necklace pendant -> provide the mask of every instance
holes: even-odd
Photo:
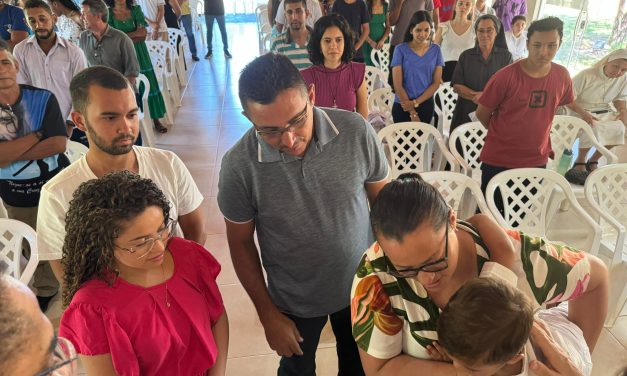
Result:
[[[170,307],[171,306],[169,302],[166,302],[166,305],[169,309]]]
[[[334,98],[333,102],[333,106],[332,107],[336,109],[338,108],[338,107]]]

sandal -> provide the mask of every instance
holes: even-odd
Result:
[[[589,162],[585,163],[587,172],[588,171],[589,172],[595,171],[598,166],[598,161],[587,161]],[[591,165],[595,165],[597,166],[593,169],[592,170]]]
[[[579,185],[584,185],[587,178],[590,173],[589,171],[576,169],[574,167],[578,165],[586,165],[586,163],[574,163],[573,168],[570,169],[565,173],[564,178],[571,183]]]
[[[157,132],[160,133],[167,133],[168,131],[168,129],[159,122],[155,121],[154,123],[154,127]]]

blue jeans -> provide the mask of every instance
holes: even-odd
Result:
[[[197,51],[196,47],[195,38],[192,21],[191,14],[186,15],[181,15],[180,20],[183,26],[189,42],[190,50],[192,56],[197,56]]]
[[[228,50],[228,43],[225,24],[225,19],[224,15],[210,15],[206,14],[205,18],[207,30],[207,44],[208,52],[212,52],[212,44],[213,28],[214,20],[216,20],[218,24],[222,38],[223,48],[225,52]]]

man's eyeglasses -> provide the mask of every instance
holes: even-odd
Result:
[[[173,220],[169,218],[169,219],[164,222],[164,227],[161,231],[157,232],[156,237],[151,237],[145,238],[141,243],[128,247],[123,247],[116,245],[115,246],[120,249],[132,254],[136,254],[138,259],[145,257],[152,249],[156,241],[161,241],[166,248],[174,234],[177,224],[177,220]]]
[[[387,273],[397,278],[412,278],[417,276],[421,272],[434,273],[442,271],[448,268],[448,230],[450,224],[446,223],[445,238],[445,250],[444,257],[440,259],[425,264],[418,268],[402,269],[398,270],[391,266],[389,260],[385,258],[386,261]]]
[[[257,125],[253,123],[254,126],[258,135],[267,139],[275,139],[280,137],[286,132],[293,132],[301,128],[306,124],[308,117],[307,111],[309,102],[307,101],[303,110],[296,115],[285,127],[273,126],[265,126],[260,129]]]
[[[11,106],[7,104],[0,104],[0,125],[5,125],[9,134],[17,135],[18,127],[18,120]]]
[[[478,35],[479,34],[491,34],[495,32],[495,29],[493,28],[489,28],[483,29],[481,28],[477,30]]]
[[[55,336],[54,340],[56,343],[54,350],[51,354],[50,365],[45,369],[37,373],[35,376],[70,376],[75,375],[77,355],[73,345],[69,340]]]

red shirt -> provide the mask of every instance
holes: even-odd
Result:
[[[563,66],[553,63],[549,74],[541,78],[532,78],[523,71],[521,61],[510,65],[497,72],[488,82],[478,102],[486,107],[495,109],[490,119],[486,140],[480,155],[481,161],[491,165],[509,168],[536,167],[546,164],[551,153],[550,132],[553,117],[558,107],[571,103],[574,99],[572,83],[569,73]]]
[[[453,11],[454,11],[457,0],[441,0],[441,6],[437,7],[434,0],[434,8],[440,8],[439,9],[439,18],[440,22],[445,22],[451,20],[453,17]]]
[[[165,283],[146,288],[131,284],[119,278],[110,286],[102,280],[94,279],[87,282],[78,290],[61,319],[59,335],[71,341],[79,354],[88,355],[111,354],[116,374],[125,376],[154,375],[204,375],[214,364],[217,357],[217,349],[213,336],[212,327],[224,311],[222,299],[215,280],[220,271],[220,265],[210,253],[198,244],[181,238],[173,238],[169,246],[175,265],[173,276],[167,281],[169,308],[165,303]]]

